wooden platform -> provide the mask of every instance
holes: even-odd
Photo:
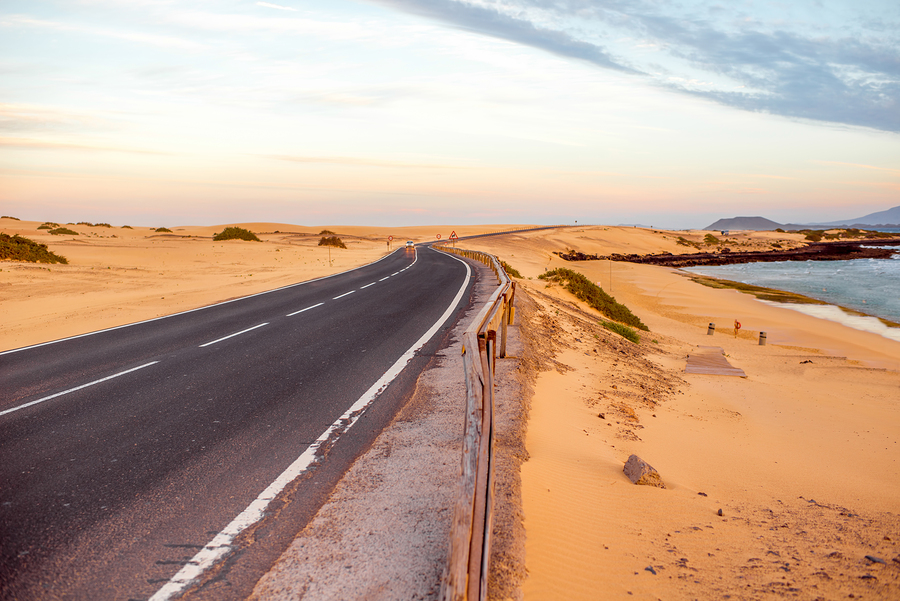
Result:
[[[725,357],[722,347],[700,346],[688,356],[685,373],[747,377],[746,373],[741,369],[735,367],[730,364]]]

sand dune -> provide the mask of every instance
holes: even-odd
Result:
[[[544,342],[538,351],[553,355],[559,369],[541,373],[535,380],[526,444],[531,458],[522,467],[528,577],[523,586],[526,599],[739,598],[896,598],[900,590],[900,342],[766,304],[737,291],[706,288],[668,268],[605,262],[566,263],[550,253],[568,247],[607,249],[627,240],[629,247],[649,248],[648,233],[609,229],[596,232],[560,231],[545,237],[524,235],[474,241],[469,245],[498,254],[526,276],[519,283],[538,305],[526,326],[541,331]],[[625,302],[651,329],[637,346],[598,326],[591,309],[557,286],[549,287],[535,277],[545,269],[563,266],[580,271]],[[685,357],[700,344],[722,347],[731,363],[747,372],[748,378],[684,374]],[[658,468],[668,489],[633,486],[621,471],[632,452]],[[768,346],[758,346],[758,331],[768,331]],[[733,319],[744,322],[740,336],[733,336]],[[715,336],[707,336],[708,322],[719,324]],[[865,559],[867,555],[885,560],[885,565]]]

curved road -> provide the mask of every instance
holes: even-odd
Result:
[[[349,272],[171,316],[0,354],[0,597],[22,599],[162,599],[184,595],[199,598],[242,598],[313,514],[346,468],[391,418],[468,299],[471,270],[459,260],[426,247],[398,251],[375,263]]]

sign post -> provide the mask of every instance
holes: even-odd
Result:
[[[388,246],[390,251],[391,245],[391,243],[393,239],[393,237],[394,236],[390,235],[388,237]]]
[[[449,238],[453,244],[454,248],[455,248],[458,237],[454,229],[451,234]]]

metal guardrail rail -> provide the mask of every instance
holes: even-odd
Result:
[[[499,278],[500,284],[463,335],[463,359],[467,397],[462,460],[462,470],[451,529],[449,558],[443,574],[441,596],[442,601],[480,601],[486,599],[492,525],[493,487],[493,375],[497,356],[506,357],[507,326],[513,322],[515,286],[495,256],[483,252],[439,246],[435,248],[488,264]]]

